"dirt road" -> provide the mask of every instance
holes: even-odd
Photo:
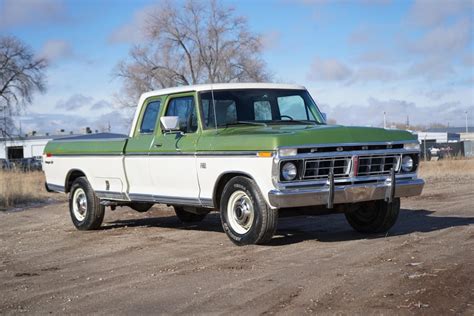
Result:
[[[280,219],[278,232],[270,246],[235,247],[223,233],[217,214],[213,214],[200,224],[192,226],[180,224],[170,209],[157,208],[146,214],[135,213],[128,208],[107,213],[103,230],[92,232],[79,232],[72,227],[65,203],[30,209],[20,212],[0,212],[0,313],[91,313],[110,314],[155,313],[274,314],[333,313],[464,314],[474,314],[474,177],[467,177],[434,184],[429,182],[422,197],[403,200],[399,221],[388,235],[369,237],[353,232],[342,215]]]

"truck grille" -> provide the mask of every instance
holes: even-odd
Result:
[[[304,160],[304,167],[302,180],[312,180],[327,179],[329,174],[332,172],[335,178],[342,178],[352,176],[351,170],[356,176],[389,175],[392,168],[397,172],[399,167],[399,163],[401,155],[366,155],[364,156],[355,156],[354,159],[358,159],[354,162],[352,156],[332,157],[324,157]],[[357,172],[353,172],[352,168],[357,168]]]
[[[392,167],[396,172],[399,163],[400,155],[379,155],[375,156],[360,156],[358,163],[358,171],[357,175],[359,176],[380,175],[389,174]]]
[[[303,180],[326,178],[332,170],[334,177],[341,177],[348,176],[350,171],[349,169],[350,167],[351,157],[336,157],[332,158],[323,158],[306,160],[305,163],[304,175]]]

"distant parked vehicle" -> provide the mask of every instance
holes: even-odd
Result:
[[[42,171],[42,164],[41,160],[34,158],[23,158],[17,166],[20,169],[24,172],[35,171]]]
[[[0,159],[0,169],[3,170],[11,170],[13,167],[11,163],[6,159]]]

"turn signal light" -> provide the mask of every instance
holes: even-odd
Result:
[[[264,158],[272,157],[273,155],[273,153],[271,152],[258,152],[257,155],[259,157],[266,157]]]

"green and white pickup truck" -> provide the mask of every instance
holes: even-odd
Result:
[[[396,221],[400,207],[400,197],[421,195],[424,181],[418,178],[419,145],[415,136],[405,131],[376,128],[329,125],[306,89],[300,86],[279,84],[223,84],[188,86],[166,89],[145,93],[140,98],[129,136],[103,139],[83,137],[54,140],[47,144],[44,154],[44,166],[47,190],[69,193],[69,207],[73,223],[80,230],[98,229],[103,221],[105,207],[129,206],[140,212],[148,211],[155,202],[173,206],[179,219],[184,222],[199,222],[211,211],[219,211],[225,233],[235,244],[261,244],[269,241],[275,233],[279,212],[299,214],[303,212],[323,213],[334,212],[344,213],[349,223],[355,230],[366,233],[381,233],[391,228]]]

